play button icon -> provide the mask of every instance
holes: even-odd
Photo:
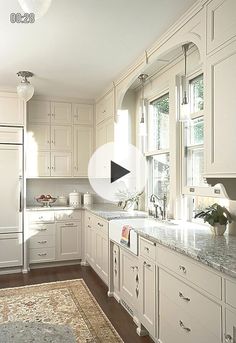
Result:
[[[108,201],[116,202],[133,197],[142,192],[145,186],[146,180],[145,169],[146,171],[146,161],[144,156],[139,149],[132,145],[127,143],[122,144],[120,143],[107,143],[96,150],[90,159],[88,169],[88,175],[90,184],[96,194]]]
[[[113,161],[111,161],[111,176],[110,178],[112,184],[114,182],[126,175],[130,173],[130,171],[123,167]]]

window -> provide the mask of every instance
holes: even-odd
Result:
[[[149,196],[153,193],[162,199],[165,193],[169,197],[170,170],[169,159],[169,95],[168,93],[151,102],[149,107],[148,116],[148,150],[147,154],[149,165]]]

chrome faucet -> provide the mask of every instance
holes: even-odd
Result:
[[[152,202],[155,209],[154,217],[155,219],[159,218],[158,212],[158,208],[159,210],[161,215],[161,219],[163,220],[167,220],[167,197],[165,193],[162,199],[157,196],[158,195],[152,194],[150,197],[150,202]],[[157,205],[156,201],[157,199],[158,203]],[[162,202],[162,205],[160,205],[160,202]]]

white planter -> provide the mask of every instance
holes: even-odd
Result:
[[[213,234],[217,236],[221,236],[225,233],[226,229],[226,225],[222,225],[218,223],[217,223],[213,226],[211,226],[211,230]]]

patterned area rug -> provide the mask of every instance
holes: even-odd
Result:
[[[123,342],[116,331],[99,306],[95,299],[82,279],[73,280],[21,287],[0,290],[0,343],[13,343],[51,342],[72,343],[76,342],[85,343],[110,343]]]

